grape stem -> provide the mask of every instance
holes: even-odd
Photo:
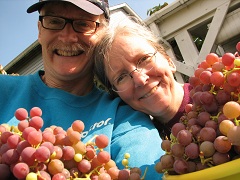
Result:
[[[234,121],[236,126],[240,126],[239,125],[240,120],[237,120],[235,117]]]
[[[86,145],[95,145],[93,142],[93,140],[99,135],[94,135],[87,143],[86,141]]]
[[[141,176],[141,180],[144,180],[147,172],[148,171],[148,167],[147,166],[142,177]]]
[[[199,155],[202,165],[207,164],[210,166],[211,165],[212,167],[212,157],[208,158],[205,159],[204,156],[203,152],[201,151]]]

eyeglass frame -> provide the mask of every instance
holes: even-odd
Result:
[[[39,20],[41,23],[43,28],[51,30],[63,30],[68,22],[69,23],[70,23],[74,31],[78,33],[93,34],[94,34],[100,25],[100,23],[95,21],[83,19],[71,19],[63,17],[58,16],[46,15],[41,15],[39,16]],[[63,24],[62,28],[52,28],[46,27],[44,23],[43,22],[45,17],[49,17],[58,18],[62,20],[64,20],[64,26]],[[77,31],[74,26],[74,22],[76,22],[77,21],[91,22],[95,23],[95,27],[92,31],[91,29],[92,32],[81,31]]]
[[[148,53],[143,56],[145,57],[140,58],[137,63],[136,66],[136,68],[129,73],[124,73],[119,76],[113,80],[112,84],[111,82],[112,87],[111,89],[115,92],[123,92],[127,90],[129,88],[124,89],[126,90],[118,91],[114,84],[114,82],[120,78],[121,76],[126,75],[126,76],[131,78],[132,80],[133,78],[132,73],[136,71],[139,73],[141,73],[141,72],[144,68],[143,66],[140,70],[138,67],[139,63],[142,62],[143,58],[146,58],[147,55],[152,55],[148,57],[150,58],[150,60],[154,59],[152,58],[155,57],[154,62],[152,60],[151,62],[155,63],[156,61],[156,55],[158,51],[156,49],[154,53]],[[153,66],[149,69],[145,71],[147,72],[151,71],[154,66]]]

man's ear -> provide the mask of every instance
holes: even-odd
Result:
[[[41,33],[42,27],[40,26],[42,26],[40,21],[38,21],[38,40],[41,45]]]

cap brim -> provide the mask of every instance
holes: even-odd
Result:
[[[104,13],[104,11],[97,6],[90,2],[86,0],[61,0],[59,1],[63,1],[71,3],[75,5],[85,11],[91,14],[96,15],[100,15]],[[42,1],[34,4],[27,9],[27,13],[30,13],[40,10],[44,4],[48,2],[53,2],[57,0],[45,0],[47,1]]]

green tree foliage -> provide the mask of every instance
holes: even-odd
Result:
[[[158,6],[154,6],[154,7],[148,10],[147,11],[147,15],[151,16],[152,14],[167,6],[169,4],[166,2],[165,1],[163,5],[159,4]]]

